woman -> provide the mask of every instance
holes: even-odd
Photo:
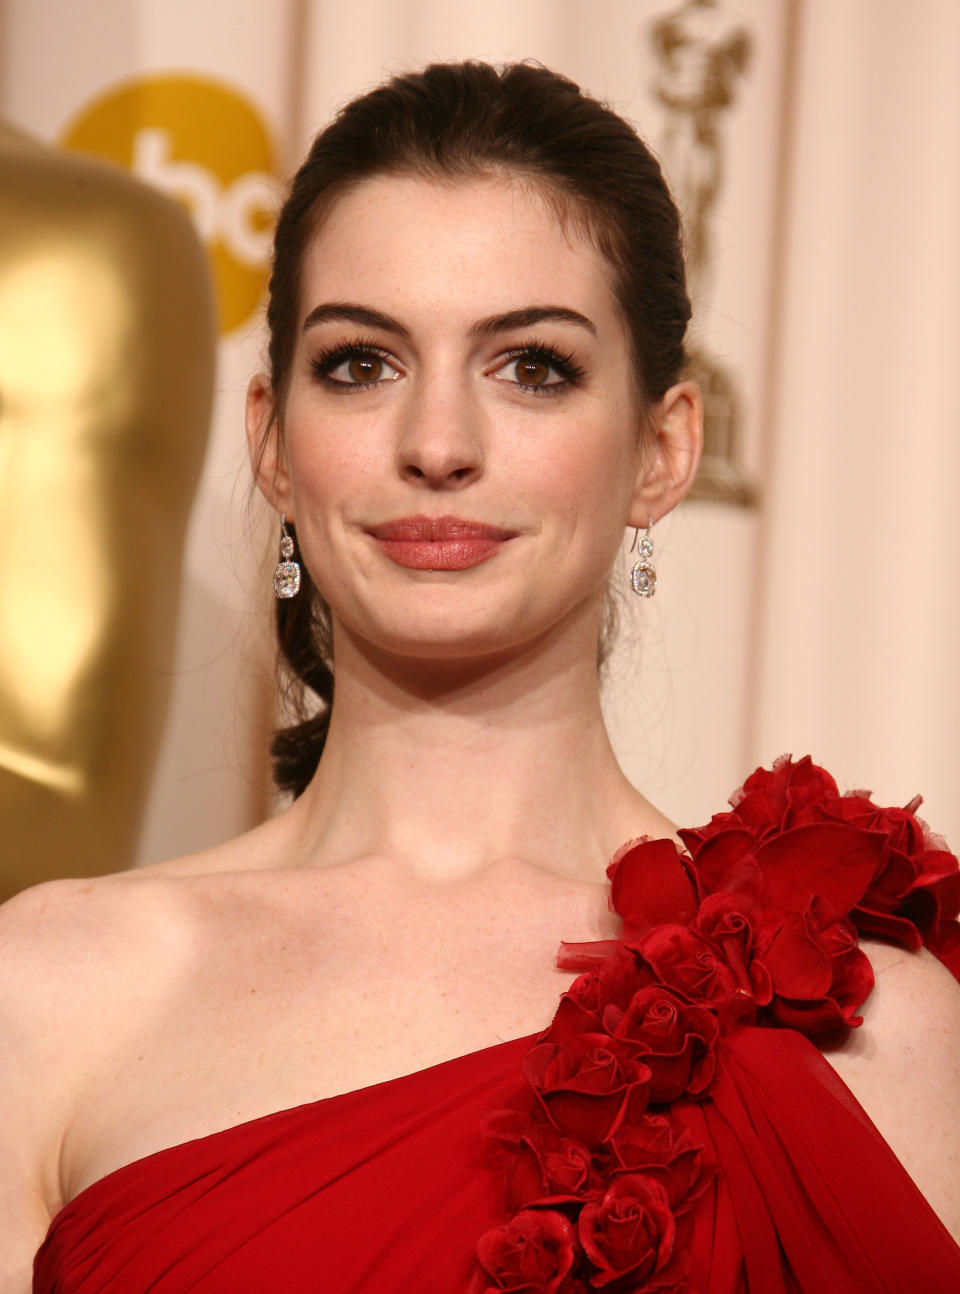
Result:
[[[960,1136],[949,1112],[960,988],[919,941],[949,949],[957,865],[906,811],[878,811],[803,760],[754,775],[737,810],[681,837],[621,775],[601,721],[596,659],[605,642],[605,583],[627,527],[650,528],[685,496],[699,458],[700,398],[681,376],[687,305],[676,213],[652,156],[623,122],[545,69],[464,64],[403,77],[351,104],[317,140],[279,220],[269,311],[271,371],[249,389],[248,430],[257,484],[281,518],[280,645],[293,674],[326,704],[276,740],[278,782],[296,796],[287,810],[243,838],[183,860],[94,883],[44,886],[11,904],[5,918],[5,1074],[4,1292],[30,1288],[43,1291],[304,1290],[945,1290],[957,1287]],[[883,978],[860,1035],[849,1027],[872,982],[870,961]],[[889,938],[857,944],[848,916]],[[830,1064],[804,1034],[830,1040]]]

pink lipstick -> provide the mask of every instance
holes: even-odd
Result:
[[[432,518],[420,515],[391,521],[369,527],[367,531],[387,556],[399,565],[419,570],[463,570],[479,564],[494,555],[504,543],[514,537],[515,532],[478,522],[451,516]]]

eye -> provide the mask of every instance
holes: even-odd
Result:
[[[491,375],[498,380],[509,382],[533,394],[557,394],[578,380],[582,375],[582,371],[575,363],[572,356],[562,354],[548,346],[537,345],[512,351],[501,358]]]
[[[366,384],[384,380],[394,380],[401,374],[381,356],[368,353],[358,353],[342,361],[334,367],[328,370],[326,375],[331,379],[346,384]]]
[[[353,344],[336,348],[312,358],[311,365],[314,372],[329,385],[347,390],[365,389],[387,381],[394,381],[403,375],[400,371],[379,348]]]

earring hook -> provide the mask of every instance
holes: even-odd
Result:
[[[633,540],[628,551],[630,554],[637,549],[639,542],[640,525],[634,527],[635,532]],[[645,529],[645,539],[649,542],[652,527],[655,523],[652,517],[648,513],[648,519]]]

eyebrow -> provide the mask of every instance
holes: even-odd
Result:
[[[409,330],[399,321],[384,313],[361,305],[349,303],[328,303],[317,306],[308,313],[303,324],[303,331],[322,323],[330,321],[352,322],[365,327],[380,328],[408,338]]]
[[[565,307],[547,305],[521,308],[480,320],[469,329],[469,335],[477,337],[488,337],[500,332],[532,326],[545,321],[568,323],[585,328],[595,336],[597,332],[595,324],[585,315]]]
[[[471,326],[468,332],[471,337],[486,338],[505,331],[533,326],[544,321],[572,324],[584,328],[596,337],[596,325],[586,316],[567,307],[548,305],[535,305],[509,311],[480,320]],[[303,324],[303,331],[324,322],[350,322],[366,327],[383,329],[405,338],[410,336],[409,329],[398,320],[382,312],[359,304],[334,302],[318,305],[309,312]]]

